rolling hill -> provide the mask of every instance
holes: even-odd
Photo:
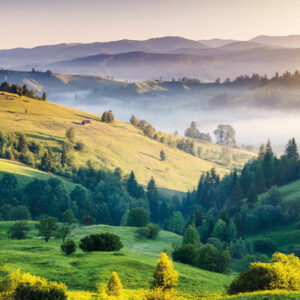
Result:
[[[231,165],[225,167],[220,159],[222,148],[216,144],[196,142],[196,146],[202,147],[203,157],[198,158],[176,148],[172,148],[155,140],[148,138],[137,128],[127,123],[118,120],[111,124],[101,122],[99,115],[87,113],[48,102],[40,101],[11,94],[0,93],[0,129],[4,132],[24,132],[28,139],[34,140],[50,146],[55,150],[62,147],[66,130],[73,126],[75,130],[75,139],[85,144],[88,152],[76,152],[72,153],[76,165],[85,164],[87,160],[92,160],[100,166],[110,169],[119,167],[127,174],[133,169],[140,184],[146,184],[153,175],[158,186],[162,188],[183,191],[193,188],[197,183],[201,173],[215,167],[218,173],[222,175],[229,172],[234,167],[240,167],[255,154],[235,149],[231,151],[240,158]],[[159,153],[162,149],[166,155],[166,161],[160,161]],[[87,126],[81,126],[81,120],[90,120],[91,124]],[[175,138],[181,138],[171,135],[169,136]]]
[[[115,227],[103,225],[99,225],[84,227],[74,227],[70,237],[77,242],[85,235],[96,233],[108,232],[120,235],[124,248],[119,252],[95,252],[85,253],[80,250],[69,256],[62,255],[60,248],[60,241],[52,239],[47,243],[36,236],[33,221],[30,225],[29,239],[19,241],[7,239],[6,230],[13,222],[0,222],[0,238],[3,245],[0,250],[0,260],[10,270],[21,268],[22,272],[27,272],[44,277],[48,279],[66,283],[69,289],[74,291],[79,290],[93,291],[97,282],[105,282],[113,271],[117,271],[125,289],[145,289],[149,288],[155,266],[161,251],[166,250],[170,254],[172,250],[171,243],[180,244],[181,237],[173,233],[162,231],[156,240],[140,240],[135,237],[135,228],[125,227]],[[232,279],[231,276],[210,272],[179,263],[174,263],[174,267],[178,270],[180,279],[178,289],[180,295],[187,299],[211,298],[222,294],[224,290],[224,285],[229,284]]]

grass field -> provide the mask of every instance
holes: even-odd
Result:
[[[47,243],[37,237],[33,222],[30,223],[32,229],[29,234],[29,239],[20,241],[7,239],[6,231],[13,222],[0,222],[0,257],[1,265],[6,264],[10,271],[21,267],[21,271],[44,277],[48,279],[66,283],[69,289],[75,291],[93,291],[97,282],[105,282],[114,270],[118,273],[125,289],[148,289],[152,279],[152,275],[161,251],[165,250],[170,253],[172,249],[172,243],[177,244],[181,242],[181,237],[169,232],[161,231],[157,240],[140,240],[135,237],[134,228],[124,227],[115,227],[100,225],[85,227],[77,227],[73,230],[71,238],[77,241],[82,237],[89,233],[112,232],[120,236],[125,248],[118,252],[98,252],[84,253],[79,249],[76,253],[69,256],[63,255],[60,249],[61,241],[52,239]],[[224,285],[228,285],[233,278],[229,276],[206,271],[179,263],[174,263],[175,269],[179,271],[180,280],[178,288],[179,294],[184,294],[186,299],[198,299],[202,297],[214,297],[222,294],[224,290]]]
[[[2,159],[0,159],[0,179],[4,173],[7,173],[15,175],[17,177],[18,183],[20,187],[24,187],[25,186],[34,179],[47,180],[51,178],[56,178],[60,179],[63,183],[67,191],[70,192],[75,188],[76,184],[73,183],[61,177],[35,169],[18,162]]]
[[[263,291],[251,293],[247,293],[241,294],[234,296],[228,296],[220,298],[220,299],[239,300],[296,300],[300,299],[300,292],[286,291],[278,290],[274,290],[272,291]]]
[[[111,124],[101,122],[99,115],[90,114],[82,111],[61,106],[48,102],[40,101],[5,93],[0,93],[0,130],[7,132],[24,132],[28,138],[52,146],[54,150],[60,148],[64,140],[65,132],[69,127],[75,127],[76,141],[81,141],[89,148],[87,153],[73,152],[74,160],[77,165],[83,164],[89,159],[104,167],[111,169],[119,166],[127,174],[133,169],[140,184],[146,184],[153,175],[159,187],[172,190],[185,191],[194,187],[197,183],[202,172],[206,171],[213,167],[222,175],[228,172],[234,167],[240,167],[255,154],[244,151],[232,149],[233,154],[239,154],[242,160],[232,165],[226,166],[218,159],[222,150],[220,146],[208,143],[196,143],[202,147],[203,159],[198,158],[179,150],[160,143],[143,135],[141,131],[128,123],[117,121]],[[159,153],[162,149],[166,155],[166,161],[160,161]],[[80,125],[82,120],[90,120],[92,125],[84,126]]]

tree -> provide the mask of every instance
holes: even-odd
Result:
[[[182,234],[184,229],[185,225],[184,219],[181,212],[177,211],[175,211],[171,217],[169,219],[167,225],[168,230],[169,230],[178,234]]]
[[[165,161],[166,160],[166,156],[164,151],[162,150],[161,149],[160,156],[161,161]]]
[[[54,236],[56,231],[58,227],[57,223],[57,219],[53,217],[48,217],[47,219],[43,219],[39,220],[38,224],[36,224],[36,228],[38,229],[38,235],[43,237],[46,243],[47,242],[48,242],[51,237]]]
[[[285,154],[289,159],[297,161],[298,159],[299,161],[299,154],[297,144],[295,140],[295,138],[293,138],[289,140],[287,145],[285,149]]]
[[[155,239],[158,235],[160,230],[160,227],[156,224],[148,224],[147,226],[140,228],[137,229],[136,232],[141,238]]]
[[[252,185],[250,186],[247,198],[247,202],[248,206],[250,209],[254,208],[255,204],[257,203],[258,199],[256,191],[254,184],[250,184]]]
[[[150,214],[151,220],[155,221],[153,222],[158,222],[159,218],[159,202],[157,189],[153,177],[152,177],[148,184],[147,189],[147,199],[149,203]]]
[[[121,295],[122,291],[122,286],[121,281],[117,273],[115,272],[113,272],[107,284],[107,294],[110,296],[114,296],[118,297]]]
[[[86,236],[80,240],[80,243],[79,248],[80,248],[84,251],[90,252],[93,251],[116,251],[120,250],[123,246],[123,245],[120,240],[120,237],[114,234],[108,233],[103,233],[99,234],[93,234]]]
[[[25,221],[16,221],[13,225],[9,227],[8,232],[10,238],[19,240],[24,239],[26,239],[26,232],[29,231],[29,227],[27,222]]]
[[[212,234],[212,237],[215,237],[221,240],[222,241],[226,241],[227,226],[225,222],[224,221],[219,219],[214,227]]]
[[[174,270],[172,262],[168,257],[166,253],[162,252],[153,276],[154,278],[152,285],[152,288],[162,288],[163,290],[167,290],[172,289],[176,287],[178,283],[178,274],[176,270]]]
[[[187,244],[176,248],[172,254],[173,259],[174,261],[178,261],[182,263],[193,265],[195,264],[195,260],[197,251],[197,247],[193,244]]]
[[[68,209],[62,214],[62,218],[63,222],[69,224],[69,225],[76,222],[76,219],[74,215],[72,210],[70,209]]]
[[[231,147],[235,146],[236,142],[235,137],[235,132],[234,128],[230,125],[219,124],[216,130],[214,130],[214,134],[215,134],[217,140],[217,144],[225,146],[225,145]]]
[[[57,230],[56,235],[57,238],[61,238],[63,243],[65,243],[65,239],[71,234],[71,227],[68,225],[64,225],[60,226]]]
[[[188,244],[192,244],[196,246],[199,246],[200,244],[200,237],[198,232],[195,226],[196,225],[189,225],[185,232],[183,238],[183,240],[182,244],[184,245]]]
[[[137,198],[138,198],[139,191],[139,187],[137,182],[135,178],[135,175],[133,171],[132,170],[127,181],[126,186],[128,192],[132,197]]]
[[[74,143],[75,137],[75,129],[72,127],[70,127],[70,128],[66,130],[65,137],[72,143]]]
[[[75,242],[73,240],[69,240],[69,239],[61,245],[61,250],[67,255],[69,255],[75,252],[77,247]]]
[[[128,226],[137,227],[143,227],[147,225],[149,221],[149,217],[148,213],[145,209],[141,208],[134,208],[130,210],[127,217],[127,224]]]
[[[62,149],[61,157],[60,161],[63,168],[66,168],[64,167],[68,166],[69,162],[69,157],[67,147],[64,145]]]
[[[47,99],[47,93],[44,91],[42,95],[42,98],[45,102]]]
[[[101,121],[104,122],[108,123],[112,123],[114,120],[114,116],[111,110],[107,112],[106,110],[102,115]]]
[[[263,238],[255,240],[253,244],[253,248],[255,252],[264,253],[268,255],[271,255],[276,252],[277,248],[277,246],[271,239],[267,238]]]
[[[137,126],[139,122],[139,121],[133,114],[130,119],[130,123],[135,126]]]

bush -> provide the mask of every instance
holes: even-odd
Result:
[[[182,263],[193,265],[194,265],[196,256],[197,248],[194,244],[185,244],[175,249],[172,255],[174,261],[178,261]]]
[[[255,240],[253,244],[253,248],[255,252],[266,253],[264,254],[271,255],[276,252],[277,248],[276,244],[270,239],[266,238],[262,238],[262,239]]]
[[[216,249],[213,245],[209,244],[207,244],[199,249],[197,252],[197,257],[196,255],[195,263],[197,267],[211,271],[222,273],[224,273],[228,272],[231,261],[231,257],[230,256],[229,251],[220,251]]]
[[[119,236],[109,233],[103,233],[99,234],[92,234],[81,239],[79,247],[80,248],[84,251],[90,252],[91,251],[115,251],[120,250],[123,246],[120,240]]]
[[[130,210],[127,217],[127,224],[128,226],[139,227],[143,227],[147,225],[149,221],[149,215],[147,211],[145,209],[141,208],[134,208]]]
[[[137,229],[136,232],[141,238],[155,239],[158,235],[160,230],[160,227],[158,225],[154,224],[148,224],[147,226]]]
[[[80,142],[77,142],[74,147],[75,150],[81,152],[85,152],[87,151],[87,147],[84,143]]]
[[[154,289],[150,289],[146,294],[146,299],[149,300],[172,300],[176,299],[176,296],[174,290],[164,290],[161,288],[152,288]]]
[[[1,287],[2,287],[1,291],[8,295],[8,299],[36,300],[41,300],[39,299],[48,300],[63,300],[67,299],[66,289],[67,289],[65,285],[61,283],[59,284],[56,282],[49,282],[45,279],[37,276],[34,276],[28,273],[26,274],[21,274],[19,270],[11,273],[6,277],[2,283]]]
[[[26,232],[30,230],[29,229],[28,225],[26,221],[17,221],[9,228],[8,233],[10,237],[10,238],[14,239],[18,239],[18,240],[22,239],[26,239]]]
[[[67,255],[69,255],[75,252],[77,247],[75,242],[72,240],[68,240],[61,245],[61,250]]]
[[[259,290],[286,289],[285,290],[300,290],[300,262],[299,258],[293,255],[285,255],[281,253],[275,253],[272,257],[271,263],[252,263],[247,271],[239,274],[233,281],[230,285],[227,291],[230,294],[235,294],[245,292],[251,292]]]

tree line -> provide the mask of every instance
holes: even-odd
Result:
[[[43,100],[46,101],[47,99],[47,93],[44,91],[41,97],[37,96],[35,91],[33,89],[29,89],[25,84],[22,86],[18,84],[15,83],[10,85],[11,84],[6,81],[0,84],[0,91],[10,93],[16,94],[20,96],[24,96],[35,99],[39,100]]]

